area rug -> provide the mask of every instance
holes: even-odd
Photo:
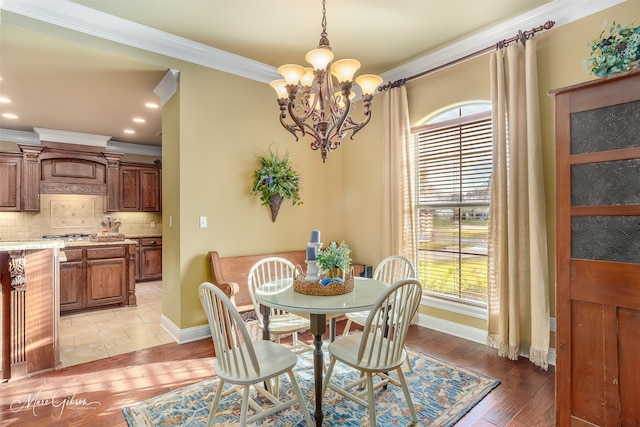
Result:
[[[412,373],[405,372],[418,418],[418,426],[452,426],[499,384],[498,380],[419,353],[411,352]],[[198,427],[206,425],[218,380],[214,377],[124,408],[123,412],[129,427],[174,426]],[[366,409],[328,389],[323,400],[324,426],[369,426]],[[406,425],[412,421],[401,388],[389,384],[387,390],[379,389],[376,393],[376,412],[377,422],[379,426]],[[315,406],[313,387],[313,370],[311,353],[300,355],[295,372],[312,417]],[[215,426],[236,426],[240,411],[240,399],[235,393],[221,400]],[[258,422],[255,426],[283,426],[299,427],[306,426],[298,408],[294,406]],[[337,362],[331,380],[351,381],[358,373]],[[281,393],[291,393],[287,375],[281,377]]]

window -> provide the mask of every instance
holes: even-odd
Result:
[[[487,304],[487,249],[492,160],[492,138],[491,107],[489,103],[474,103],[454,108],[439,114],[422,126],[411,129],[417,151],[417,222],[417,272],[426,293],[459,301],[480,304]]]

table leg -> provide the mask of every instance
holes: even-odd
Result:
[[[316,427],[321,427],[323,421],[322,398],[322,389],[324,361],[322,348],[323,342],[322,338],[326,330],[326,314],[310,314],[310,330],[314,337],[314,343],[315,349],[313,354],[314,372],[315,400],[315,409],[314,416],[316,424]]]
[[[263,340],[270,340],[270,333],[269,329],[270,319],[270,311],[271,311],[270,307],[261,304],[260,307],[261,314],[263,315],[263,327],[262,332],[263,336]]]

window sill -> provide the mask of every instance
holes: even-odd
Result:
[[[480,307],[460,302],[451,301],[446,299],[438,298],[427,295],[423,295],[421,301],[421,305],[451,312],[459,314],[484,320],[487,320],[487,307]]]

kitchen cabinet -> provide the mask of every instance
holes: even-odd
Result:
[[[67,261],[60,263],[60,312],[78,311],[113,305],[135,305],[135,261],[136,245],[132,242],[124,244],[111,244],[64,248],[64,253]]]
[[[0,182],[4,183],[0,187],[0,211],[19,211],[22,209],[21,196],[22,167],[22,156],[17,154],[16,155],[8,154],[2,154],[0,157]]]
[[[136,280],[139,281],[158,280],[162,279],[162,240],[161,236],[156,238],[144,238],[138,239],[136,265],[137,263],[137,275]]]
[[[152,166],[137,164],[130,164],[120,163],[120,202],[119,211],[126,211],[161,212],[161,177],[160,168],[157,164]]]
[[[637,364],[640,350],[640,235],[637,228],[640,221],[640,105],[640,71],[631,71],[553,91],[556,108],[556,276],[556,352],[556,426],[640,426],[640,371]]]

